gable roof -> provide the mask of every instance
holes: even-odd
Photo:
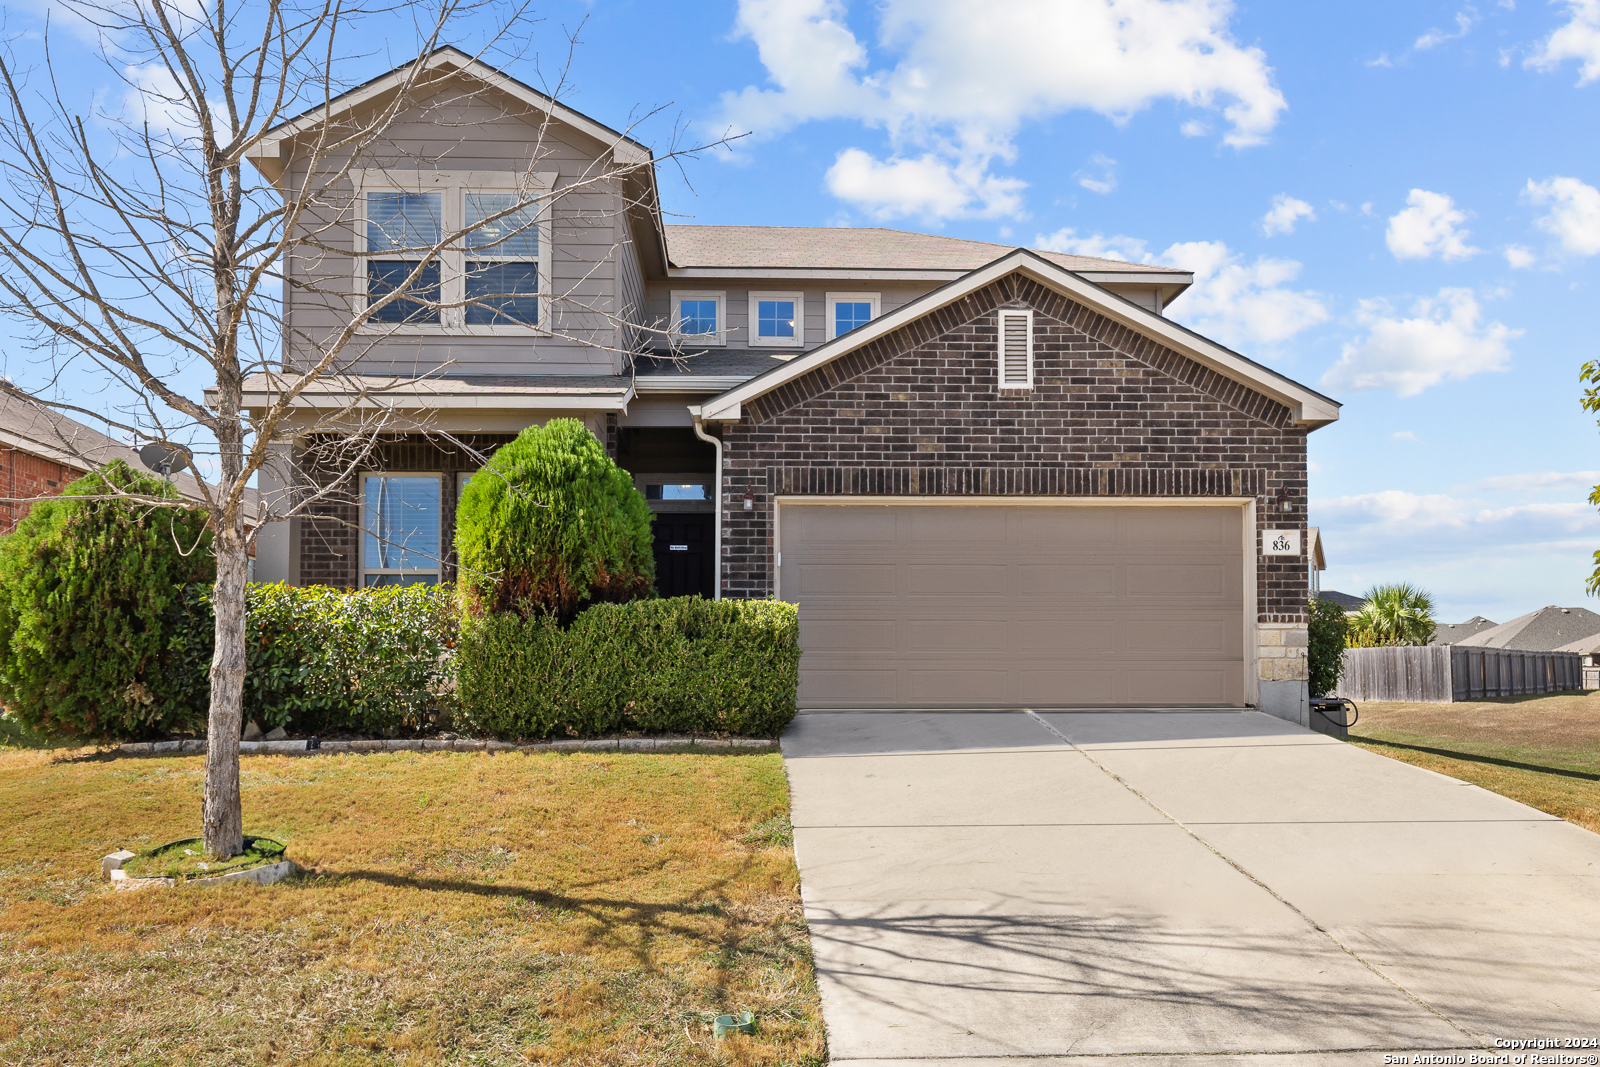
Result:
[[[1317,599],[1327,600],[1339,606],[1347,612],[1359,611],[1366,604],[1366,600],[1361,597],[1343,593],[1335,590],[1322,590],[1317,595]]]
[[[709,400],[697,408],[704,421],[739,421],[742,405],[831,362],[1011,274],[1021,274],[1210,369],[1288,407],[1293,422],[1311,429],[1337,421],[1341,404],[1138,305],[1029,250],[1018,248],[946,285]]]
[[[1600,652],[1600,633],[1596,633],[1586,637],[1559,647],[1554,651],[1576,653],[1584,655],[1592,655]]]
[[[636,198],[646,205],[663,265],[666,259],[665,232],[661,215],[652,153],[648,146],[569,107],[513,77],[453,47],[443,46],[398,66],[270,128],[244,156],[275,185],[280,180],[289,160],[288,149],[296,139],[333,119],[372,102],[404,85],[414,74],[431,81],[455,74],[468,76],[611,147],[613,160],[618,166],[634,168],[643,181],[644,195]]]
[[[885,228],[691,225],[677,224],[666,226],[672,276],[707,277],[750,271],[820,272],[861,271],[934,278],[956,276],[979,268],[1012,251],[1014,246]],[[1034,249],[1038,256],[1101,283],[1109,281],[1146,282],[1172,291],[1163,298],[1169,300],[1193,283],[1192,271]]]
[[[1583,608],[1567,608],[1551,605],[1455,642],[1462,646],[1498,648],[1527,651],[1551,651],[1578,640],[1600,633],[1600,614]]]
[[[1476,616],[1460,624],[1437,624],[1434,637],[1429,643],[1430,645],[1461,644],[1465,639],[1495,628],[1500,625],[1482,616]]]

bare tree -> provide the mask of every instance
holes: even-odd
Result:
[[[441,260],[482,245],[485,228],[504,241],[550,217],[559,198],[577,201],[570,224],[586,225],[582,199],[597,189],[615,194],[600,213],[661,210],[634,178],[655,163],[709,147],[673,148],[658,158],[617,150],[555,191],[537,181],[551,111],[521,117],[536,127],[516,181],[473,219],[419,233],[403,224],[385,243],[385,255],[407,265],[370,286],[357,285],[347,264],[362,257],[352,174],[362,168],[438,168],[471,133],[460,118],[470,100],[495,94],[494,84],[469,84],[434,60],[475,0],[433,0],[433,7],[263,1],[231,11],[222,3],[172,6],[162,0],[65,0],[100,35],[103,66],[126,85],[123,110],[74,104],[90,93],[49,61],[24,71],[13,54],[0,58],[0,310],[22,323],[47,385],[26,392],[0,378],[0,390],[60,410],[90,413],[135,440],[187,441],[212,458],[197,503],[140,497],[151,506],[202,506],[213,528],[217,572],[203,828],[206,849],[221,858],[243,849],[239,772],[248,548],[262,525],[300,514],[349,483],[388,435],[429,430],[427,416],[389,399],[432,389],[451,360],[397,367],[391,352],[370,369],[408,317],[514,314],[518,291],[446,291],[437,274]],[[672,333],[664,324],[644,325],[637,308],[595,302],[577,284],[540,298],[567,307],[572,339],[615,352],[620,365]],[[361,61],[342,49],[381,20],[387,34],[400,19],[413,22],[419,58],[391,72],[389,89],[351,112],[330,107],[350,87],[339,74]],[[415,122],[421,108],[441,133],[424,158],[400,161],[386,136],[402,117]],[[108,418],[58,397],[69,381],[77,394],[91,381],[125,392],[124,418]],[[256,473],[288,456],[294,469],[280,472],[292,490],[265,498],[251,515],[249,484]],[[489,46],[501,56],[526,23],[522,9],[493,8]],[[320,108],[339,119],[319,123],[282,148],[284,123]],[[285,303],[326,312],[313,328],[287,320]],[[262,179],[264,157],[282,167],[271,182]]]

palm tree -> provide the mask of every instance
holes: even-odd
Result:
[[[1375,586],[1365,594],[1366,602],[1362,609],[1350,616],[1350,646],[1355,647],[1414,645],[1426,645],[1435,634],[1434,604],[1429,593],[1405,583]]]

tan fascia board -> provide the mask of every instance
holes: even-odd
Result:
[[[816,268],[695,266],[670,268],[667,273],[668,279],[728,279],[856,281],[925,281],[948,282],[957,280],[971,272],[963,269],[926,268],[916,269],[894,268]],[[1079,276],[1100,285],[1149,285],[1171,290],[1174,297],[1193,283],[1193,273],[1082,271]]]
[[[613,161],[620,166],[652,170],[650,182],[654,188],[653,157],[648,147],[534,90],[502,72],[455,49],[446,47],[437,50],[422,61],[424,72],[465,73],[527,105],[549,115],[612,148]],[[332,117],[361,107],[402,86],[412,64],[407,63],[333,100],[274,127],[244,156],[276,185],[288,161],[288,149],[294,140]]]
[[[1025,249],[1019,248],[943,287],[914,300],[899,309],[702,404],[706,421],[737,421],[739,406],[1005,277],[1017,271],[1178,352],[1211,369],[1287,406],[1295,423],[1311,430],[1338,420],[1340,404],[1125,299]]]
[[[749,380],[748,376],[737,375],[729,376],[699,376],[687,375],[683,377],[648,376],[636,379],[634,384],[637,393],[701,393],[713,395],[733,389]]]
[[[610,411],[624,412],[636,393],[631,387],[624,392],[586,393],[577,391],[557,394],[529,392],[442,393],[414,390],[388,390],[370,392],[357,403],[355,394],[347,392],[315,391],[299,394],[289,405],[295,410],[336,411],[344,409],[361,410],[421,411],[428,410],[533,410],[544,409]],[[246,391],[241,398],[241,406],[254,412],[265,411],[282,393],[262,391]]]

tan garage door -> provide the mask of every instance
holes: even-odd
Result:
[[[785,503],[780,506],[780,598],[800,605],[801,674],[800,705],[804,708],[922,708],[1180,706],[1239,706],[1243,703],[1244,627],[1242,512],[1237,506],[887,505]]]

